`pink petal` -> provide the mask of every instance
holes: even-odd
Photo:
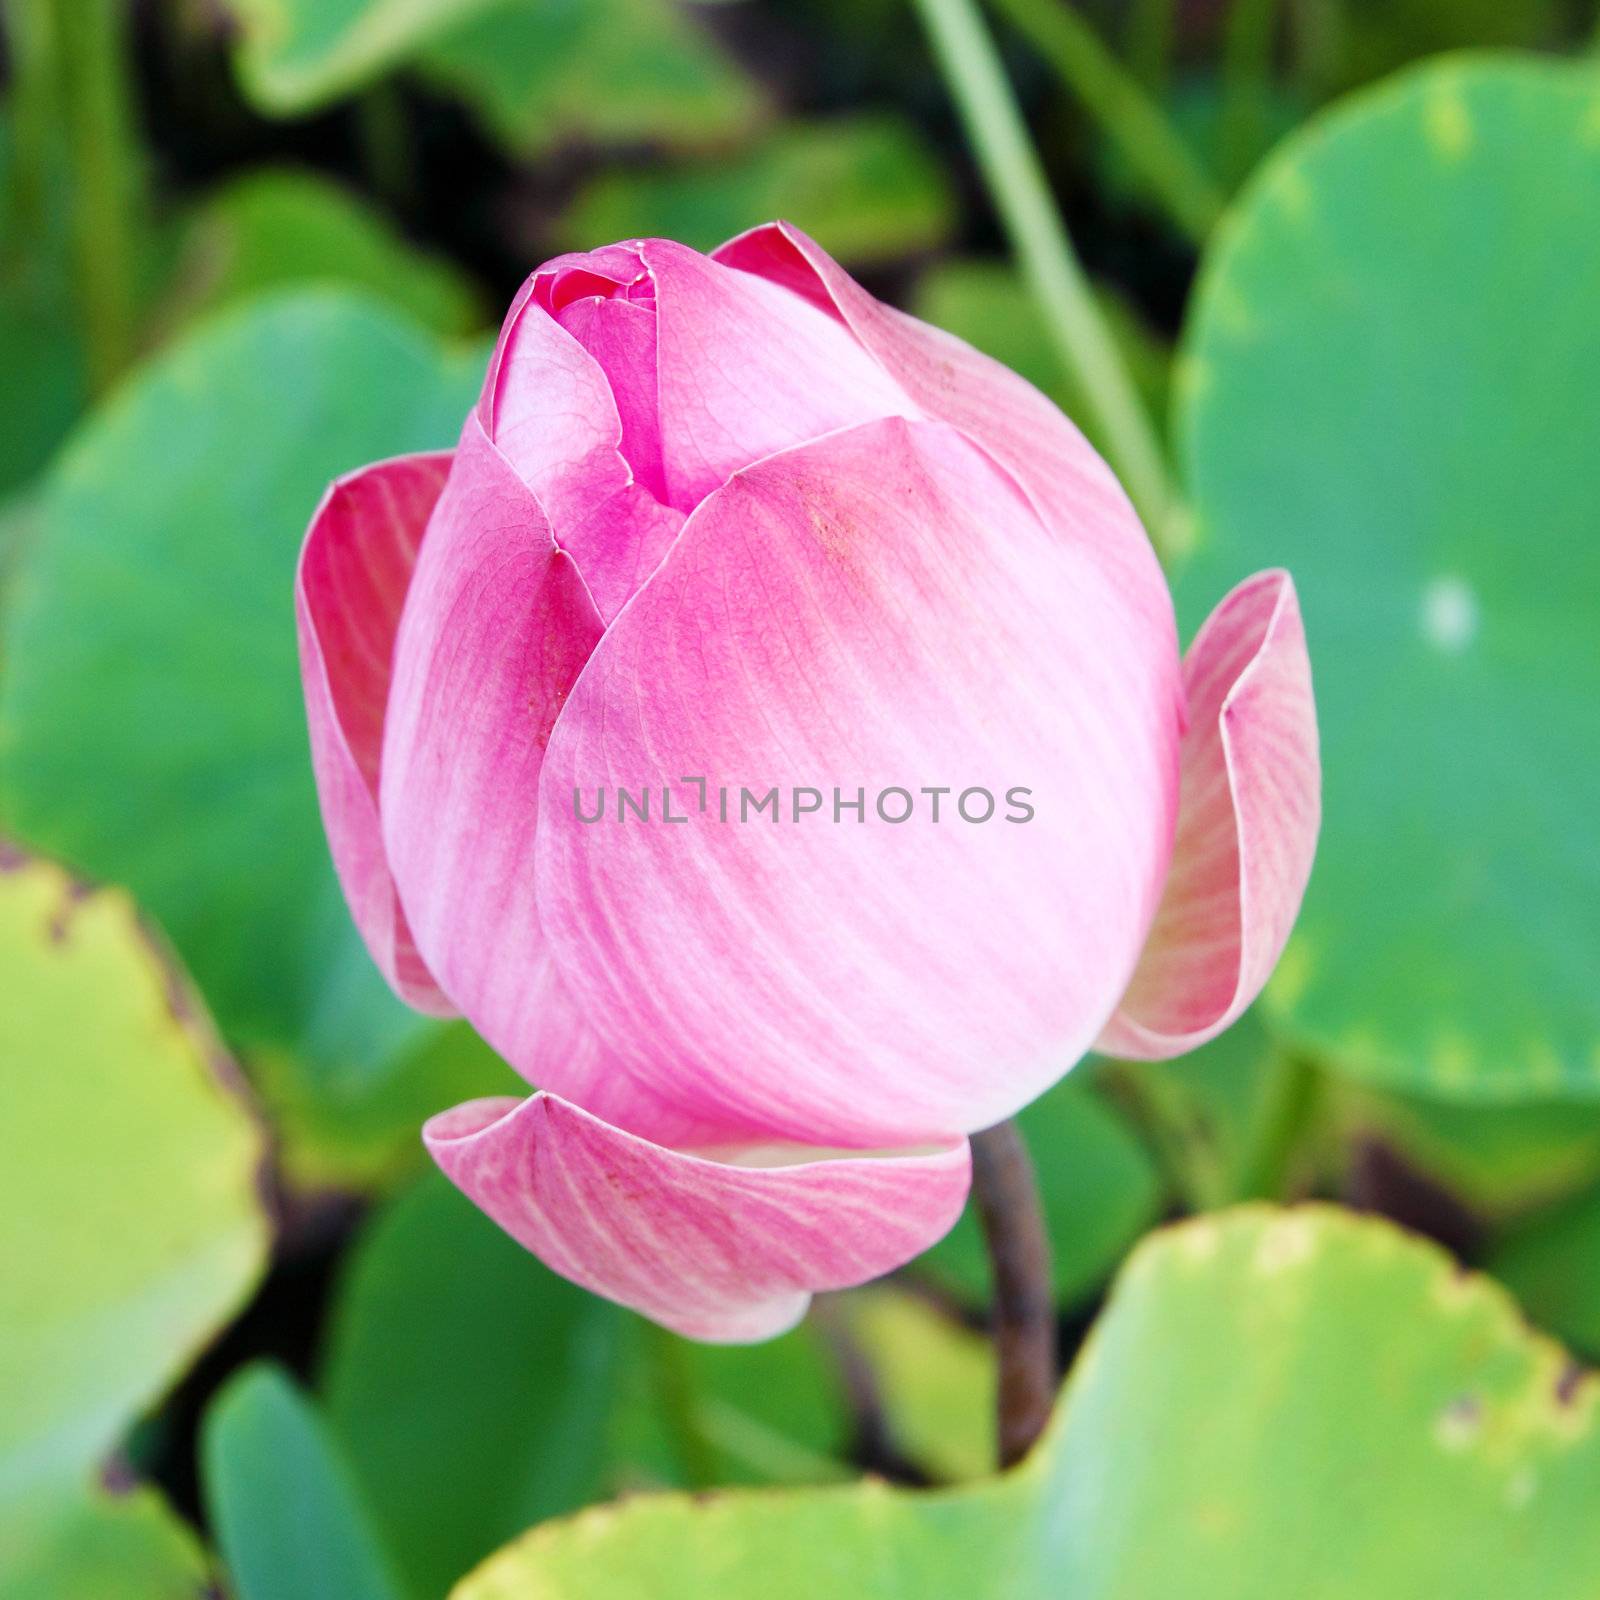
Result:
[[[538,501],[558,546],[575,560],[603,621],[609,621],[657,564],[682,525],[683,513],[661,503],[624,453],[625,431],[617,394],[602,365],[568,328],[545,311],[540,293],[524,291],[509,314],[491,368],[478,418],[500,453]],[[610,317],[598,319],[592,298],[566,306],[560,314],[572,329],[591,333],[628,382],[629,432],[636,444],[643,432],[646,468],[659,480],[659,448],[654,441],[654,323],[651,311],[619,301]],[[543,287],[538,276],[529,285]]]
[[[620,299],[592,296],[571,303],[560,312],[557,321],[589,354],[604,374],[621,425],[619,450],[638,478],[657,500],[665,500],[659,421],[655,311],[653,306]]]
[[[979,444],[1021,484],[1047,523],[1090,543],[1109,570],[1168,604],[1150,545],[1111,470],[1059,409],[1015,372],[951,335],[874,299],[812,240],[792,224],[774,221],[734,238],[713,252],[714,260],[783,287],[846,326],[921,415],[952,423]]]
[[[543,771],[537,865],[539,912],[567,987],[613,1057],[612,1071],[712,1124],[840,1145],[894,1144],[988,1125],[1024,1104],[1068,1068],[1099,1031],[1131,974],[1164,878],[1176,809],[1180,676],[1169,612],[1051,529],[984,454],[946,425],[884,419],[779,455],[743,472],[695,511],[665,562],[599,644],[552,736]],[[720,785],[819,789],[908,788],[923,811],[909,824],[824,818],[719,824],[715,792]],[[574,796],[591,812],[597,787],[652,788],[651,822],[578,822]],[[952,815],[959,791],[980,785],[997,798],[993,820],[969,824]],[[1011,786],[1031,788],[1032,822],[1004,822]],[[952,786],[935,825],[921,786]],[[708,779],[711,814],[696,813],[692,774]],[[661,823],[662,783],[689,825]]]
[[[353,472],[331,486],[312,519],[298,564],[295,595],[299,648],[315,777],[332,857],[354,919],[373,958],[400,998],[417,1008],[440,1016],[454,1012],[421,959],[397,898],[383,846],[377,808],[378,771],[396,630],[423,534],[450,467],[451,455],[446,452],[397,458]]]
[[[1197,636],[1183,663],[1190,719],[1182,748],[1180,813],[1173,862],[1154,926],[1133,981],[1098,1046],[1111,1055],[1157,1060],[1185,1053],[1221,1032],[1247,1008],[1270,976],[1293,926],[1310,873],[1320,819],[1320,763],[1310,668],[1296,592],[1288,573],[1267,570],[1243,582],[1218,605]]]
[[[490,1217],[555,1271],[596,1293],[631,1307],[687,1337],[714,1342],[751,1342],[775,1336],[799,1322],[813,1292],[854,1286],[891,1270],[935,1243],[957,1220],[969,1185],[969,1155],[965,1140],[865,1157],[798,1147],[728,1149],[697,1154],[648,1143],[548,1094],[469,1102],[432,1119],[424,1128],[424,1142],[444,1173]]]
[[[734,472],[767,455],[840,428],[884,416],[916,414],[903,392],[835,318],[755,276],[729,270],[694,251],[669,241],[646,240],[636,247],[653,281],[657,323],[661,452],[668,494],[672,504],[689,511]]]
[[[380,791],[384,844],[417,945],[443,987],[492,1044],[524,1071],[535,1055],[530,1040],[561,997],[551,998],[530,863],[538,817],[538,778],[551,726],[600,633],[600,623],[572,560],[557,548],[536,500],[490,443],[475,416],[469,420],[416,567],[398,633],[382,759]]]

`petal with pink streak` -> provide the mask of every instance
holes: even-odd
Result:
[[[955,429],[888,418],[774,457],[738,475],[692,515],[669,556],[598,646],[553,734],[542,775],[537,865],[539,911],[567,987],[610,1051],[615,1070],[712,1124],[837,1145],[887,1144],[987,1126],[1025,1103],[1067,1069],[1097,1034],[1127,983],[1157,903],[1175,821],[1180,669],[1171,628],[1149,626],[1146,597],[1044,527],[1011,481]],[[716,790],[818,789],[830,808],[799,820],[719,822]],[[909,790],[920,811],[909,824],[879,819],[875,796],[892,785]],[[981,786],[996,797],[992,820],[964,823],[957,813],[960,791]],[[652,790],[649,823],[616,819],[617,788]],[[1010,788],[1031,789],[1032,821],[1005,822]],[[868,820],[831,807],[866,787]],[[604,821],[578,821],[593,811],[599,787],[612,796]],[[661,821],[662,784],[687,824]],[[937,824],[923,786],[948,788]],[[690,775],[706,778],[710,808],[699,812]]]
[[[876,300],[801,230],[786,222],[771,222],[732,239],[713,252],[713,259],[772,283],[829,312],[854,335],[922,415],[951,423],[977,442],[1022,485],[1048,524],[1085,542],[1119,580],[1146,589],[1152,611],[1169,607],[1166,588],[1148,541],[1114,474],[1056,405],[1015,372],[952,335]]]
[[[661,452],[668,500],[689,511],[736,471],[768,455],[840,428],[885,416],[917,414],[903,390],[835,318],[756,276],[729,270],[686,246],[648,239],[636,247],[653,281],[657,329]]]
[[[1243,582],[1218,605],[1197,636],[1183,663],[1190,721],[1182,746],[1180,812],[1173,860],[1157,917],[1132,983],[1098,1045],[1109,1055],[1160,1060],[1182,1054],[1220,1033],[1247,1008],[1270,976],[1291,930],[1311,871],[1320,819],[1320,763],[1310,668],[1296,592],[1288,573],[1267,570]]]
[[[970,1159],[965,1140],[941,1141],[939,1147],[868,1154],[796,1147],[741,1147],[697,1154],[646,1142],[546,1093],[527,1098],[472,1101],[433,1118],[424,1128],[424,1143],[447,1176],[491,1218],[556,1272],[598,1294],[633,1308],[687,1337],[710,1342],[753,1342],[779,1335],[799,1321],[813,1292],[849,1287],[884,1274],[928,1248],[948,1231],[961,1211],[969,1183]]]
[[[659,501],[665,498],[660,440],[657,373],[656,319],[653,305],[595,295],[567,304],[556,318],[562,328],[586,350],[603,372],[620,422],[619,450],[637,478]]]
[[[470,417],[416,567],[396,639],[393,680],[381,759],[380,805],[386,851],[415,941],[444,989],[498,1051],[524,1071],[533,1057],[532,1039],[549,1004],[545,944],[533,895],[532,850],[538,819],[538,779],[550,730],[602,627],[572,560],[556,547],[538,502],[492,446],[475,417]]]
[[[312,519],[298,564],[295,594],[298,641],[315,778],[332,857],[354,919],[373,958],[399,997],[418,1009],[442,1016],[454,1011],[418,954],[394,887],[382,841],[377,802],[378,774],[396,631],[425,529],[448,473],[452,456],[446,452],[401,457],[364,468],[333,483]]]
[[[545,310],[541,294],[524,291],[508,317],[477,416],[500,454],[539,502],[557,544],[577,563],[603,621],[609,621],[654,568],[682,525],[683,515],[652,494],[649,480],[659,481],[659,448],[654,439],[654,313],[619,300],[604,316],[597,308],[609,303],[590,298],[564,305],[559,321]],[[625,380],[619,390],[578,335],[588,335]],[[629,441],[639,446],[645,471],[641,478],[624,450]],[[618,399],[627,401],[626,421]]]

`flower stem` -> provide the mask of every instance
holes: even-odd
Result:
[[[645,1323],[645,1334],[653,1379],[654,1394],[687,1488],[697,1490],[708,1488],[717,1480],[715,1457],[703,1434],[696,1412],[694,1382],[675,1334],[655,1324]]]
[[[972,0],[914,0],[961,115],[1001,221],[1042,312],[1045,329],[1094,410],[1109,457],[1160,553],[1175,530],[1174,500],[1159,440],[1103,317],[1050,194],[1044,174],[993,43]]]
[[[1237,1200],[1286,1200],[1296,1160],[1316,1119],[1322,1083],[1316,1067],[1306,1056],[1296,1053],[1280,1057],[1267,1080],[1237,1181]]]
[[[1164,92],[1168,82],[1172,49],[1176,7],[1175,0],[1131,0],[1126,37],[1126,53],[1135,76],[1151,94],[1158,95]]]
[[[1047,62],[1120,150],[1151,196],[1195,245],[1204,244],[1224,207],[1222,193],[1145,89],[1108,49],[1073,4],[1052,0],[994,0],[995,8],[1007,17]]]
[[[1261,152],[1268,111],[1267,100],[1278,13],[1277,0],[1232,0],[1223,42],[1222,95],[1218,140],[1218,168],[1229,187],[1237,187]]]
[[[991,1264],[993,1283],[993,1331],[999,1367],[998,1418],[998,1462],[1003,1469],[1019,1462],[1046,1426],[1054,1403],[1057,1381],[1057,1338],[1050,1249],[1031,1160],[1016,1124],[1009,1120],[972,1137],[973,1186]]]
[[[66,188],[74,292],[93,388],[102,392],[120,373],[136,352],[141,162],[135,138],[128,67],[128,9],[122,0],[15,0],[5,11],[14,63],[21,225],[34,232],[48,229],[53,190]]]

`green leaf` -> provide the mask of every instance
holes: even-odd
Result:
[[[870,115],[788,124],[740,158],[723,157],[702,164],[648,169],[611,167],[582,188],[561,223],[561,239],[571,248],[588,248],[598,241],[640,235],[671,237],[705,250],[759,222],[780,216],[798,224],[844,262],[866,267],[904,258],[941,243],[954,224],[955,202],[942,168],[909,124],[894,116]]]
[[[441,1594],[460,1573],[520,1527],[598,1498],[608,1458],[608,1430],[620,1357],[632,1348],[623,1313],[546,1270],[438,1175],[429,1175],[378,1216],[358,1243],[334,1306],[322,1385],[330,1420],[412,1594],[421,1600]]]
[[[1591,1190],[1580,1197],[1530,1216],[1500,1239],[1485,1261],[1486,1270],[1503,1281],[1535,1322],[1569,1342],[1590,1360],[1600,1359],[1600,1251],[1600,1190]]]
[[[67,200],[71,192],[65,173],[64,128],[46,51],[31,65],[13,62],[13,78],[0,105],[0,351],[0,413],[7,421],[0,433],[0,502],[26,485],[43,467],[88,401],[90,367],[75,313]],[[13,53],[26,49],[25,41],[13,35],[6,40]]]
[[[437,1175],[430,1175],[379,1213],[359,1242],[335,1301],[321,1385],[333,1425],[414,1600],[434,1600],[455,1577],[529,1523],[576,1508],[617,1489],[694,1482],[817,1481],[843,1471],[833,1454],[846,1444],[839,1379],[810,1327],[756,1347],[708,1347],[681,1341],[566,1282],[533,1259]]]
[[[7,1153],[0,1174],[0,1466],[0,1547],[16,1554],[19,1593],[151,1596],[195,1592],[177,1581],[198,1566],[192,1543],[153,1495],[110,1496],[95,1486],[97,1474],[130,1422],[174,1380],[250,1291],[265,1263],[267,1228],[254,1187],[263,1144],[197,999],[119,891],[89,891],[55,867],[6,849],[0,852],[0,962],[7,998],[0,1012],[0,1120],[7,1132]],[[124,1568],[122,1589],[92,1576]]]
[[[1178,589],[1189,626],[1250,570],[1282,564],[1295,574],[1307,620],[1323,742],[1324,824],[1311,891],[1266,1003],[1295,1039],[1351,1071],[1398,1088],[1493,1100],[1600,1094],[1600,987],[1594,983],[1600,856],[1588,844],[1600,803],[1593,710],[1600,688],[1593,615],[1600,600],[1600,544],[1592,535],[1600,472],[1591,419],[1600,405],[1600,101],[1593,67],[1511,58],[1456,58],[1428,65],[1319,119],[1271,158],[1223,227],[1204,266],[1185,340],[1175,421],[1197,517],[1195,556]]]
[[[416,1027],[373,1074],[317,1073],[301,1056],[264,1049],[251,1054],[252,1078],[280,1141],[278,1169],[291,1186],[307,1193],[336,1186],[387,1192],[427,1164],[418,1130],[429,1116],[451,1105],[490,1094],[525,1092],[525,1083],[464,1022]]]
[[[6,355],[0,366],[0,413],[7,421],[0,433],[0,499],[22,486],[40,471],[85,405],[88,391],[87,364],[82,344],[59,297],[41,294],[19,273],[0,275],[0,348]]]
[[[1303,87],[1278,77],[1253,85],[1252,140],[1240,151],[1228,152],[1229,132],[1221,73],[1212,71],[1184,75],[1165,95],[1165,109],[1173,129],[1204,170],[1219,177],[1229,168],[1228,155],[1234,155],[1236,177],[1241,155],[1247,171],[1270,147],[1304,121],[1310,110]],[[1097,174],[1106,191],[1117,200],[1149,209],[1149,187],[1116,143],[1102,139],[1095,152]]]
[[[411,56],[425,41],[489,4],[492,0],[223,0],[240,29],[235,65],[244,90],[258,108],[275,116],[305,113],[360,87]]]
[[[1600,1567],[1600,1443],[1595,1428],[1596,1383],[1576,1378],[1560,1348],[1527,1332],[1508,1296],[1486,1279],[1463,1276],[1445,1254],[1382,1223],[1321,1206],[1287,1212],[1252,1206],[1158,1233],[1130,1261],[1067,1386],[1052,1429],[1022,1468],[979,1485],[930,1495],[869,1483],[827,1490],[639,1499],[536,1529],[459,1584],[455,1600],[581,1600],[625,1594],[636,1600],[756,1595],[778,1600],[832,1593],[923,1600],[1145,1600],[1268,1600],[1440,1594],[1455,1600],[1584,1600]]]
[[[1053,1275],[1057,1302],[1067,1307],[1083,1301],[1107,1279],[1134,1242],[1157,1220],[1163,1199],[1161,1182],[1147,1151],[1122,1119],[1082,1078],[1073,1076],[1048,1092],[1020,1113],[1019,1122],[1033,1160],[1053,1256]],[[990,1292],[989,1262],[974,1204],[970,1202],[953,1231],[916,1261],[915,1270],[974,1305],[987,1305]]]
[[[332,873],[311,780],[291,607],[292,573],[304,527],[328,480],[373,458],[451,444],[478,385],[482,356],[443,348],[383,307],[344,293],[308,290],[259,302],[194,331],[150,364],[79,432],[45,483],[8,597],[5,674],[0,683],[0,808],[14,833],[98,876],[126,883],[161,921],[194,971],[231,1043],[295,1063],[306,1096],[343,1106],[383,1091],[389,1074],[436,1029],[394,1000],[360,944]],[[393,1131],[414,1148],[414,1127]]]
[[[109,1490],[85,1485],[80,1490],[52,1494],[20,1516],[15,1506],[0,1514],[0,1538],[4,1539],[5,1600],[55,1600],[80,1596],[101,1600],[199,1600],[211,1592],[208,1563],[194,1535],[155,1492],[141,1488]]]
[[[398,1600],[402,1593],[385,1552],[372,1530],[351,1477],[319,1415],[284,1372],[269,1364],[256,1364],[235,1375],[208,1407],[201,1438],[203,1482],[209,1517],[239,1600]]]
[[[956,258],[938,263],[919,278],[911,309],[920,317],[946,329],[1015,370],[1051,397],[1100,446],[1094,411],[1072,374],[1067,372],[1041,333],[1033,299],[1020,274],[1000,261]],[[1096,285],[1096,299],[1139,392],[1154,416],[1166,413],[1170,355],[1157,336],[1110,285]]]
[[[748,134],[765,111],[761,91],[720,49],[695,19],[667,0],[503,0],[432,44],[419,59],[423,74],[475,108],[490,132],[521,157],[532,157],[573,140],[615,145],[649,143],[682,150],[724,147]],[[634,225],[606,239],[642,232]]]
[[[650,1397],[670,1481],[700,1486],[772,1483],[820,1483],[848,1475],[842,1459],[850,1442],[841,1370],[815,1315],[784,1336],[758,1345],[709,1345],[688,1341],[647,1325],[657,1369]]]
[[[24,493],[0,503],[0,614],[2,614],[14,572],[36,521],[36,507],[32,498]],[[4,663],[4,640],[0,637],[0,671]]]
[[[267,291],[317,281],[363,289],[390,302],[422,324],[446,335],[470,333],[486,321],[475,292],[450,263],[404,241],[381,216],[339,185],[308,171],[257,169],[213,192],[185,223],[174,279],[162,317],[170,326]]]

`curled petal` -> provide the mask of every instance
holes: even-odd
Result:
[[[621,453],[641,482],[658,501],[665,498],[659,436],[656,319],[653,306],[615,298],[590,297],[570,303],[558,316],[559,325],[585,349],[604,373],[619,420]]]
[[[431,1119],[422,1134],[428,1149],[447,1176],[490,1217],[555,1271],[598,1294],[631,1307],[685,1336],[712,1342],[753,1342],[783,1333],[801,1318],[813,1292],[853,1286],[892,1270],[941,1238],[960,1214],[970,1178],[966,1140],[944,1141],[940,1147],[868,1154],[789,1147],[736,1147],[698,1154],[648,1143],[550,1094],[469,1102]]]
[[[509,315],[494,357],[477,419],[501,456],[538,501],[555,543],[577,563],[602,620],[608,622],[656,565],[683,523],[683,514],[659,501],[649,484],[659,477],[659,449],[654,440],[655,347],[653,310],[629,302],[580,299],[563,308],[560,322],[545,310],[541,294],[523,294]],[[618,371],[615,381],[578,336],[587,335]]]
[[[1153,618],[1169,608],[1165,584],[1139,521],[1111,470],[1058,407],[1015,372],[956,337],[881,302],[861,287],[813,240],[792,224],[774,221],[737,236],[713,252],[713,260],[785,288],[840,321],[895,384],[917,414],[947,422],[981,445],[1025,490],[1048,525],[1070,534],[1131,589],[1141,589]]]
[[[1038,1094],[1087,1049],[1125,987],[1158,901],[1176,812],[1180,666],[1170,626],[1146,626],[1145,597],[1051,531],[986,455],[947,425],[886,418],[775,456],[740,473],[692,514],[671,553],[598,645],[553,733],[543,770],[536,870],[540,914],[564,982],[622,1076],[712,1125],[837,1145],[888,1144],[988,1126]],[[779,791],[781,814],[744,812],[743,792]],[[618,817],[622,790],[647,793],[648,822]],[[541,1085],[573,1098],[558,1068]],[[735,814],[723,822],[718,791],[727,788]],[[662,787],[680,823],[665,821]]]
[[[1134,977],[1098,1047],[1108,1053],[1142,1060],[1181,1055],[1222,1031],[1250,1004],[1271,974],[1295,920],[1311,870],[1320,818],[1320,763],[1310,668],[1296,592],[1288,573],[1267,570],[1243,582],[1218,605],[1197,636],[1184,663],[1190,722],[1182,745],[1180,814],[1172,864],[1154,926]]]
[[[474,415],[468,422],[416,568],[398,632],[381,762],[380,803],[385,851],[418,947],[443,988],[497,1050],[526,1071],[546,997],[545,950],[529,869],[538,821],[538,779],[551,726],[602,629],[572,560],[557,548],[537,501],[494,448]]]
[[[690,510],[737,470],[768,455],[837,429],[888,415],[916,415],[904,391],[836,319],[758,277],[728,269],[697,252],[670,241],[647,240],[639,247],[655,284],[662,453],[669,496],[674,504]]]
[[[333,483],[313,516],[299,560],[295,590],[297,632],[315,778],[331,853],[354,919],[376,964],[401,998],[418,1009],[442,1016],[454,1012],[418,953],[395,890],[383,844],[377,804],[379,765],[395,637],[423,534],[448,473],[452,456],[446,452],[402,457],[368,466]]]

